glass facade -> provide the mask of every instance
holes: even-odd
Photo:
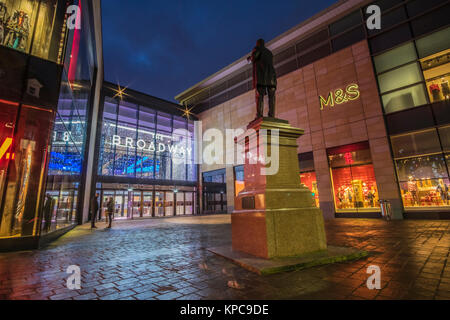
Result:
[[[203,185],[203,211],[206,213],[223,213],[227,212],[227,204],[226,181],[226,169],[220,169],[218,170],[210,171],[202,173]],[[239,170],[237,176],[235,174],[235,180],[237,178],[241,179],[241,171],[243,176],[243,167],[236,167],[235,169]],[[242,186],[242,183],[239,185]]]
[[[446,99],[450,101],[450,89],[449,85],[450,75],[450,28],[447,28],[416,40],[405,43],[380,55],[374,56],[374,63],[377,75],[381,98],[385,113],[390,113],[403,110],[433,102],[441,101]]]
[[[0,225],[0,238],[7,237],[20,237],[37,235],[40,201],[41,196],[40,191],[43,185],[50,130],[54,116],[52,111],[31,106],[0,102],[2,109],[2,123],[0,155],[1,167],[0,186],[2,193],[2,205]]]
[[[327,150],[328,157],[331,173],[334,196],[336,212],[356,212],[379,211],[378,192],[373,166],[371,162],[371,156],[369,146],[367,142],[354,144],[335,148]]]
[[[80,30],[70,30],[68,37],[67,53],[65,58],[61,84],[54,125],[51,137],[51,150],[49,159],[47,185],[45,195],[42,228],[43,233],[54,231],[77,223],[79,218],[80,196],[83,185],[81,179],[84,166],[87,130],[89,111],[92,105],[94,96],[95,70],[97,63],[95,55],[95,46],[94,33],[88,12],[85,10],[88,6],[85,0],[77,2],[82,9],[80,18],[83,26]]]
[[[106,97],[104,104],[103,120],[100,147],[98,171],[98,176],[110,176],[157,180],[182,181],[197,181],[197,169],[193,162],[193,132],[194,128],[193,121],[174,115],[152,109],[148,107]]]
[[[449,207],[449,189],[450,185],[448,163],[448,154],[449,148],[448,144],[450,126],[435,128],[425,130],[391,137],[391,141],[394,155],[403,204],[406,210],[430,208],[436,208]]]

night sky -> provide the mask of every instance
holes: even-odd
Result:
[[[317,0],[313,1],[297,0],[229,0],[225,1],[211,0],[158,0],[102,0],[105,79],[173,102],[173,97],[250,52],[258,38],[264,38],[267,42],[336,2],[335,0]]]

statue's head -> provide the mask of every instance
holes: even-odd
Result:
[[[256,43],[256,46],[259,47],[264,47],[265,45],[265,43],[263,39],[258,39]]]

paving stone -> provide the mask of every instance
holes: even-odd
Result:
[[[109,233],[101,229],[105,223],[99,223],[100,228],[93,232],[89,230],[89,225],[80,226],[55,242],[39,250],[22,252],[0,253],[0,299],[30,299],[35,300],[58,299],[137,299],[141,300],[160,299],[166,300],[175,299],[384,299],[450,299],[450,221],[407,220],[386,222],[374,219],[336,219],[325,222],[328,244],[338,246],[352,246],[372,251],[372,255],[364,259],[263,277],[247,271],[205,250],[209,247],[230,245],[231,228],[229,214],[215,216],[183,217],[115,222]],[[67,266],[78,264],[82,270],[81,289],[72,291],[66,288]],[[369,276],[366,272],[369,265],[380,266],[382,290],[368,290],[365,283]],[[241,285],[240,289],[228,288],[228,281],[235,281]],[[2,266],[15,266],[14,271]]]

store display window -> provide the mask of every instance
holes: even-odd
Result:
[[[313,152],[303,153],[298,155],[300,174],[300,179],[301,183],[305,185],[311,192],[314,198],[316,206],[319,207],[319,195],[317,185],[317,181],[314,167],[314,163]]]
[[[450,100],[450,88],[449,84],[450,78],[450,49],[448,49],[432,55],[431,55],[420,60],[430,99],[431,102],[436,102],[444,100]]]
[[[317,184],[316,173],[314,172],[302,172],[304,173],[300,173],[300,179],[301,183],[305,185],[311,192],[314,198],[316,206],[320,208],[319,201],[319,196]]]
[[[364,142],[355,144],[328,149],[327,152],[330,166],[335,202],[335,207],[337,212],[367,212],[379,210],[379,202],[378,191],[368,143]]]
[[[48,0],[44,1],[34,0],[0,0],[0,44],[13,49],[27,53],[31,52],[32,54],[41,58],[51,60],[59,63],[61,58],[61,52],[63,51],[64,39],[66,32],[65,18],[67,5],[66,1],[58,0]],[[31,45],[34,46],[30,51]]]
[[[45,162],[48,154],[48,147],[54,114],[47,110],[30,106],[22,105],[16,124],[8,124],[9,126],[16,125],[15,134],[12,141],[12,152],[4,188],[3,208],[0,225],[0,237],[22,236],[32,236],[36,235],[38,223],[38,210],[41,206],[40,200],[44,179]]]
[[[448,156],[442,152],[446,150],[446,128],[440,128],[439,130],[433,129],[396,136],[391,137],[392,145],[402,199],[405,209],[410,209],[437,208],[450,206],[449,199],[449,187]],[[441,142],[444,149],[441,149]]]

